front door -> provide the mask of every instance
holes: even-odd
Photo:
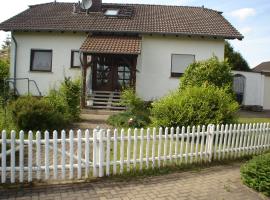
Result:
[[[132,82],[132,73],[132,64],[131,59],[127,59],[130,57],[121,56],[117,55],[98,55],[100,56],[95,56],[94,60],[95,59],[93,67],[93,90],[98,91],[121,91],[123,88],[130,87]]]

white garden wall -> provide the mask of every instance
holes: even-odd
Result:
[[[264,75],[254,72],[253,72],[234,71],[233,70],[233,74],[240,74],[245,77],[246,81],[245,82],[245,89],[244,94],[243,105],[250,106],[255,106],[253,105],[259,106],[263,106],[264,87]]]
[[[42,95],[46,94],[50,88],[57,87],[63,80],[65,76],[74,78],[81,76],[81,70],[74,68],[70,68],[71,56],[71,50],[79,50],[82,43],[85,39],[86,35],[85,33],[28,33],[14,33],[14,37],[16,38],[18,46],[17,53],[17,78],[28,78],[32,79],[36,81],[41,91]],[[53,49],[52,68],[52,72],[30,72],[30,53],[31,49]],[[17,87],[20,93],[21,94],[27,92],[27,86],[26,81],[17,81]],[[11,78],[14,75],[13,68],[14,43],[12,43],[11,68]],[[30,87],[30,92],[36,95],[38,94],[32,84]]]
[[[205,60],[215,55],[222,60],[224,59],[224,41],[216,39],[207,39],[182,37],[156,36],[142,36],[142,50],[141,55],[138,60],[138,70],[136,84],[136,89],[138,94],[145,100],[152,100],[161,97],[165,95],[170,91],[176,89],[179,84],[179,78],[171,78],[171,54],[191,54],[195,55],[195,60]]]

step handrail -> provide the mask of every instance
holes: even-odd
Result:
[[[5,82],[10,83],[12,83],[14,88],[14,91],[15,89],[17,93],[19,96],[19,93],[17,87],[15,85],[15,81],[20,80],[27,80],[28,84],[28,96],[30,93],[30,83],[33,82],[33,85],[34,83],[36,89],[37,89],[39,96],[42,96],[42,94],[35,80],[34,80],[27,78],[7,78],[6,77]]]

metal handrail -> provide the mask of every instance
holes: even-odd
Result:
[[[42,94],[35,80],[34,80],[27,78],[9,78],[5,79],[5,82],[12,83],[14,88],[14,91],[15,89],[18,95],[19,93],[15,85],[15,81],[20,80],[27,80],[28,84],[28,96],[30,93],[30,82],[33,82],[39,94],[39,96],[42,96]]]

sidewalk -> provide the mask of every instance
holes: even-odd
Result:
[[[98,199],[102,200],[111,199],[121,199],[125,200],[136,199],[177,199],[216,200],[252,200],[267,199],[267,198],[250,189],[241,183],[239,170],[240,168],[240,163],[228,165],[211,167],[200,171],[172,173],[167,175],[157,176],[131,180],[129,181],[119,181],[110,179],[100,180],[96,182],[64,185],[38,186],[26,189],[14,189],[6,190],[0,189],[0,199],[36,199],[53,200]]]

